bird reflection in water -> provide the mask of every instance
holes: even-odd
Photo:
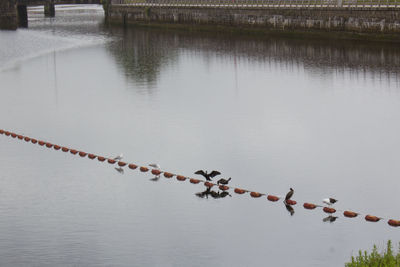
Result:
[[[336,221],[335,220],[339,217],[330,215],[327,217],[323,218],[322,222],[323,221],[324,222],[328,222],[332,223]]]
[[[124,169],[121,167],[115,167],[114,169],[121,174],[124,174]]]
[[[208,200],[208,196],[210,196],[215,199],[224,198],[227,196],[231,196],[228,192],[224,191],[220,192],[221,191],[216,192],[218,191],[211,190],[211,187],[207,187],[206,191],[195,193],[196,196],[200,198],[207,198]]]
[[[285,203],[285,206],[287,210],[290,214],[292,216],[293,216],[295,212],[293,207],[290,205]]]
[[[157,175],[153,178],[149,179],[150,181],[154,181],[155,182],[159,181],[160,177],[160,175]]]

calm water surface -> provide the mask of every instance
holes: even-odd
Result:
[[[220,199],[201,199],[194,194],[203,191],[205,186],[161,178],[158,182],[151,181],[151,175],[126,169],[122,176],[113,166],[0,136],[0,266],[7,266],[341,266],[359,249],[370,249],[374,243],[382,247],[387,240],[399,241],[400,231],[383,222],[367,223],[361,218],[349,219],[341,216],[333,223],[321,221],[326,215],[320,210],[310,211],[302,208],[302,202],[322,203],[320,199],[331,196],[340,199],[336,207],[400,220],[398,197],[400,186],[400,50],[396,47],[362,44],[239,37],[130,28],[126,29],[104,27],[101,6],[59,6],[55,18],[44,18],[42,8],[29,9],[29,28],[14,32],[0,31],[0,128],[101,155],[112,156],[123,153],[126,161],[144,165],[157,161],[165,170],[188,175],[199,169],[218,170],[226,177],[232,177],[232,185],[272,194],[285,195],[290,186],[295,189],[294,199],[300,201],[291,217],[283,204],[236,194]]]

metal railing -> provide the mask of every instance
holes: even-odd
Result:
[[[378,9],[400,8],[400,0],[111,0],[111,4],[116,5],[129,5],[163,7],[200,7],[231,8],[355,8]]]

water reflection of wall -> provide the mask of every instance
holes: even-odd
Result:
[[[393,79],[397,81],[400,73],[400,51],[396,46],[379,43],[364,44],[359,42],[300,40],[276,38],[265,39],[223,34],[195,33],[136,28],[127,28],[123,33],[123,37],[120,42],[113,44],[110,48],[118,63],[124,68],[126,75],[136,82],[149,84],[156,82],[162,67],[176,62],[179,56],[178,51],[185,51],[197,56],[201,55],[205,60],[214,58],[238,62],[247,62],[267,65],[272,63],[277,64],[286,69],[301,68],[307,72],[328,75],[335,73],[347,73],[354,79],[361,79],[367,73],[372,77],[379,77],[379,79]]]
[[[133,82],[150,86],[156,83],[162,68],[174,63],[177,60],[178,54],[176,50],[179,46],[174,34],[160,34],[154,31],[130,29],[126,30],[119,28],[111,28],[111,32],[122,37],[119,41],[111,43],[108,48],[111,53],[115,58],[118,64],[123,70],[127,78],[132,80]]]

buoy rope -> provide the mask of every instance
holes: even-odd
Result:
[[[221,191],[226,191],[233,188],[233,191],[238,194],[242,194],[249,193],[250,196],[254,198],[259,198],[265,196],[270,202],[276,202],[282,198],[278,196],[246,189],[224,185],[219,185],[216,183],[211,182],[204,179],[193,178],[188,176],[184,176],[176,173],[164,171],[156,168],[150,168],[137,164],[124,162],[124,161],[98,155],[74,149],[29,137],[12,132],[0,129],[0,134],[5,136],[39,145],[44,147],[51,148],[57,151],[68,152],[74,155],[78,155],[83,158],[86,157],[92,160],[97,159],[101,162],[107,162],[110,164],[117,164],[120,168],[127,166],[129,169],[134,170],[138,168],[141,172],[146,172],[150,171],[153,175],[160,176],[163,174],[165,178],[169,178],[176,177],[177,180],[182,181],[188,180],[190,183],[195,184],[203,183],[208,189],[217,186]],[[400,220],[391,219],[347,210],[336,209],[332,207],[305,202],[303,203],[303,207],[310,210],[318,208],[322,208],[323,211],[328,214],[333,214],[337,212],[343,212],[344,217],[354,218],[360,215],[365,215],[365,221],[376,222],[383,220],[388,220],[387,223],[391,226],[396,227],[400,226]],[[298,203],[295,201],[290,199],[284,203],[291,206]]]

